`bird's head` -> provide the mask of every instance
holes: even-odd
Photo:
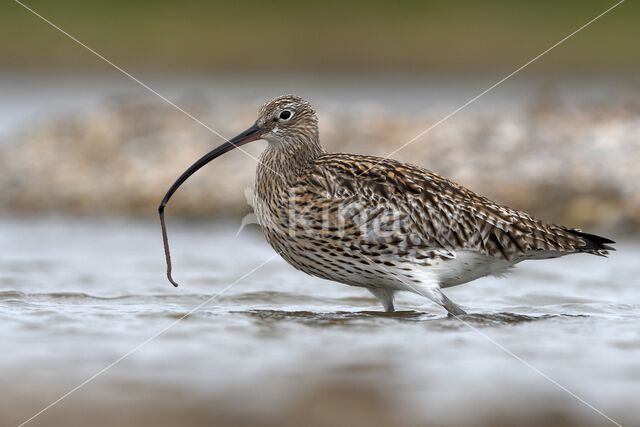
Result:
[[[262,139],[269,141],[270,145],[278,147],[286,147],[291,145],[308,143],[313,144],[318,144],[318,121],[316,113],[308,102],[298,96],[292,95],[283,95],[273,99],[262,106],[258,115],[258,119],[250,128],[228,140],[203,156],[181,175],[171,187],[160,205],[163,209],[175,191],[192,175],[206,164],[232,150],[250,142]]]
[[[277,97],[266,103],[260,109],[258,119],[255,124],[260,130],[262,139],[266,140],[272,144],[283,144],[317,140],[318,134],[318,123],[315,111],[308,102],[297,96],[293,95],[285,95]]]
[[[166,194],[159,208],[162,210],[170,198],[181,185],[192,175],[201,168],[216,158],[242,145],[261,139],[267,140],[272,146],[285,147],[294,144],[313,143],[317,144],[318,126],[316,114],[308,102],[295,95],[284,95],[275,98],[263,105],[259,111],[258,118],[254,124],[243,132],[225,142],[199,159],[179,177]]]

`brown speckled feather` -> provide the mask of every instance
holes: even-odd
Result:
[[[330,210],[332,205],[343,206],[347,203],[357,203],[376,206],[380,212],[396,211],[405,218],[407,230],[403,230],[407,245],[426,248],[451,250],[470,249],[495,257],[511,260],[523,257],[539,258],[541,251],[548,257],[583,251],[605,255],[606,248],[591,247],[579,231],[556,225],[544,223],[528,214],[496,203],[437,174],[416,166],[378,157],[333,153],[318,157],[314,165],[296,182],[294,191],[308,194],[306,201]]]

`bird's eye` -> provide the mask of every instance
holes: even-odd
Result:
[[[292,115],[291,111],[287,110],[283,110],[279,115],[279,118],[282,120],[288,120]]]

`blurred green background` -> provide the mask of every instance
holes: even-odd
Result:
[[[164,0],[151,2],[133,1],[60,1],[29,0],[24,3],[115,62],[142,69],[177,71],[313,71],[373,73],[400,71],[404,73],[434,72],[461,73],[505,70],[523,63],[613,5],[613,1],[593,0],[556,2],[506,1],[328,1],[316,2],[294,1],[190,1]],[[552,53],[530,68],[537,71],[578,73],[617,72],[633,73],[640,70],[640,51],[638,47],[640,3],[628,1],[566,43],[562,51]],[[103,70],[105,65],[12,1],[6,1],[0,8],[0,56],[4,69],[64,69]]]

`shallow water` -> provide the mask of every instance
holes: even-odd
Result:
[[[496,423],[525,425],[551,422],[557,425],[614,425],[560,387],[564,387],[622,425],[638,425],[637,398],[640,394],[640,293],[638,288],[640,243],[624,240],[609,259],[583,255],[521,265],[506,279],[487,278],[447,291],[448,296],[472,313],[459,319],[447,318],[440,309],[416,295],[400,295],[395,315],[382,314],[376,300],[366,291],[312,278],[294,270],[274,254],[254,228],[234,237],[238,224],[182,224],[168,218],[178,289],[165,280],[159,224],[128,220],[28,219],[0,219],[0,376],[4,395],[0,403],[0,426],[17,425],[128,352],[136,350],[28,425],[86,425],[89,416],[95,425],[253,425],[299,425],[301,420],[312,425],[340,424],[349,425],[492,425]]]

